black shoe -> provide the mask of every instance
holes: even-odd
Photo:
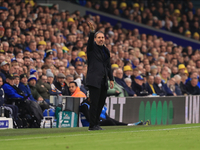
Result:
[[[99,128],[99,130],[105,130],[103,129],[98,125],[97,124],[97,128]]]
[[[96,126],[92,126],[94,127],[89,127],[88,131],[90,131],[101,130]]]

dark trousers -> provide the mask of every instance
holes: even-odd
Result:
[[[87,86],[89,87],[90,99],[91,102],[90,107],[90,127],[92,127],[96,125],[98,125],[99,120],[102,109],[105,103],[105,101],[107,94],[107,87],[105,85],[105,81],[106,83],[105,77],[103,77],[101,82],[101,86],[102,87],[98,88],[91,86]]]

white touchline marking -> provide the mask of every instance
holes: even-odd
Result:
[[[68,137],[73,136],[80,136],[84,135],[82,136],[89,135],[93,135],[104,134],[117,133],[121,133],[132,132],[130,133],[139,132],[144,132],[155,131],[159,131],[172,130],[185,129],[200,128],[200,126],[195,126],[191,127],[186,127],[170,128],[162,129],[146,130],[130,131],[125,131],[119,132],[121,131],[117,132],[108,132],[98,133],[94,131],[87,131],[90,132],[94,132],[94,133],[86,134],[78,134],[70,135],[54,136],[49,136],[35,137],[25,138],[9,139],[1,139],[0,142],[3,141],[9,141],[22,140],[37,139],[48,138],[63,137],[70,136]]]

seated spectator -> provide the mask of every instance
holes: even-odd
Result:
[[[198,82],[198,78],[196,77],[192,77],[188,84],[186,84],[186,90],[187,90],[189,94],[194,95],[199,95],[200,93],[200,88],[197,86]]]
[[[168,82],[167,85],[172,92],[174,96],[181,95],[182,95],[182,93],[180,89],[176,84],[175,78],[171,78]]]
[[[56,76],[56,80],[54,82],[55,87],[60,91],[62,92],[62,95],[70,95],[69,89],[67,83],[65,81],[66,76],[64,74],[60,73]]]
[[[13,105],[5,104],[5,93],[3,87],[2,89],[3,81],[2,77],[0,77],[0,107],[5,106],[3,107],[8,107],[12,109],[12,116],[14,120],[17,120],[18,118],[18,107],[15,105]]]
[[[111,90],[109,86],[110,86],[110,81],[108,81],[108,87],[109,87],[107,91],[107,96],[123,97],[128,97],[128,94],[127,91],[124,89],[125,88],[120,85],[115,81],[114,82],[114,86]]]
[[[4,61],[1,63],[1,70],[0,75],[2,78],[4,83],[5,81],[6,83],[6,78],[9,74],[9,71],[10,67],[8,62]]]
[[[19,94],[18,95],[18,91],[13,87],[14,85],[14,81],[15,77],[12,75],[8,75],[6,79],[6,83],[1,87],[4,89],[5,94],[8,99],[17,98],[22,99],[20,100],[24,100],[28,98],[29,97],[26,97],[23,93]]]
[[[154,84],[154,77],[152,75],[148,75],[150,76],[147,76],[147,82],[145,84],[145,88],[148,93],[148,95],[157,95],[155,91]]]
[[[86,86],[86,79],[84,75],[83,74],[83,66],[82,65],[79,65],[75,66],[75,74],[81,77],[81,80],[82,84]]]
[[[51,87],[50,92],[49,90],[50,95],[57,95],[60,94],[58,95],[62,94],[62,92],[58,90],[55,86],[53,82],[54,80],[54,76],[50,69],[48,69],[46,70],[47,74],[46,72],[47,80],[47,82],[50,86]]]
[[[26,76],[26,74],[22,74],[21,76],[20,74],[20,81],[19,86],[18,86],[20,90],[22,90],[25,94],[29,95],[29,99],[33,101],[37,101],[36,102],[38,101],[34,99],[31,93],[31,90],[28,84],[27,74]]]
[[[124,66],[124,78],[129,77],[127,78],[131,78],[132,72],[132,68],[131,67],[127,65],[128,66]]]
[[[120,68],[116,70],[116,77],[114,78],[116,82],[120,85],[125,89],[129,96],[134,96],[135,93],[132,92],[135,90],[130,89],[125,82],[123,78],[123,73],[122,68],[121,70]]]
[[[36,88],[36,82],[37,80],[35,75],[30,75],[32,76],[29,76],[28,80],[28,84],[31,90],[31,93],[34,99],[38,101],[43,101],[43,98],[42,97],[38,92]]]
[[[50,95],[49,91],[51,90],[51,86],[47,83],[47,76],[46,75],[42,75],[41,77],[40,75],[40,78],[36,85],[36,89],[38,92],[47,103],[49,104]]]
[[[189,92],[187,91],[186,84],[187,75],[185,73],[181,73],[183,74],[180,74],[181,78],[180,84],[180,88],[183,95],[189,95]]]
[[[78,86],[76,82],[73,81],[69,83],[69,90],[72,95],[70,96],[75,97],[84,97],[85,99],[86,95],[82,92],[81,92],[79,87]]]
[[[127,77],[127,78],[124,79],[125,82],[128,87],[130,92],[131,92],[133,93],[129,95],[137,96],[134,91],[133,91],[131,86],[132,84],[132,80],[131,79]]]
[[[135,92],[137,96],[144,96],[148,95],[148,93],[143,85],[144,81],[144,78],[140,75],[138,76],[136,76],[132,83],[132,88]]]
[[[160,76],[158,74],[154,79],[154,88],[157,95],[164,96],[173,96],[174,95],[171,90],[167,87],[167,85],[163,83]]]

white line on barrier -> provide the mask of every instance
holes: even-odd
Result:
[[[91,131],[89,132],[94,132],[94,133],[86,134],[79,134],[69,135],[55,136],[51,136],[35,137],[25,138],[9,139],[1,139],[0,142],[3,141],[8,141],[23,140],[36,139],[40,139],[44,138],[44,139],[48,138],[63,137],[70,136],[68,137],[73,136],[77,136],[92,135],[104,134],[117,133],[121,133],[132,132],[130,133],[139,132],[144,132],[155,131],[159,131],[172,130],[185,129],[200,128],[200,126],[194,126],[192,127],[183,127],[173,128],[159,129],[149,130],[145,130],[129,131],[125,131],[119,132],[121,131],[115,132],[103,132],[99,133],[99,132]]]

